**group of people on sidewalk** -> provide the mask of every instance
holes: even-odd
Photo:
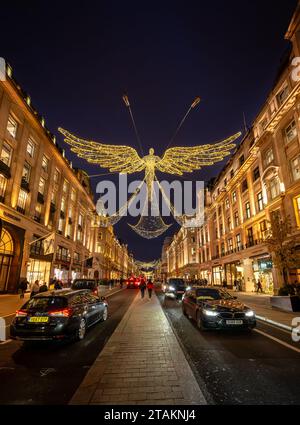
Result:
[[[147,289],[149,298],[150,300],[152,296],[152,292],[154,288],[154,285],[150,278],[147,282],[146,282],[145,278],[141,278],[140,286],[139,287],[141,292],[141,296],[142,300],[144,298],[146,289]]]
[[[18,291],[20,295],[20,299],[23,299],[28,289],[30,289],[30,298],[31,298],[39,293],[46,292],[50,289],[50,285],[48,286],[44,281],[40,286],[40,284],[39,280],[37,280],[30,285],[30,284],[27,279],[22,279],[24,280],[21,280],[18,287]],[[54,279],[51,283],[51,287],[56,290],[63,289],[63,284],[58,280]]]

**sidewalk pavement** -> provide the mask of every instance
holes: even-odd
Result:
[[[111,337],[82,382],[70,402],[71,405],[84,404],[103,404],[122,405],[126,404],[157,405],[161,404],[180,405],[190,405],[207,404],[176,337],[169,323],[155,294],[150,301],[148,298],[140,299],[139,293],[134,300]]]
[[[285,312],[272,307],[270,303],[270,295],[253,293],[237,292],[233,291],[229,291],[233,296],[237,296],[237,298],[255,311],[257,318],[263,320],[267,319],[270,323],[274,322],[274,324],[282,325],[282,327],[291,329],[291,324],[294,317],[300,317],[300,312]]]

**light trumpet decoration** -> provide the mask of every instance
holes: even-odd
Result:
[[[236,146],[232,143],[242,134],[239,132],[220,142],[215,144],[209,144],[190,147],[172,147],[167,149],[162,157],[155,155],[153,147],[150,149],[148,155],[140,157],[136,150],[130,146],[116,145],[110,145],[80,138],[62,128],[58,129],[64,136],[65,142],[71,146],[71,150],[80,157],[93,164],[97,164],[103,168],[108,168],[110,172],[125,173],[131,174],[145,170],[145,180],[147,187],[148,202],[151,203],[153,195],[153,183],[156,178],[155,174],[156,170],[173,175],[183,175],[183,173],[190,173],[196,170],[200,170],[204,166],[208,166],[223,160],[226,156],[230,155],[230,150]],[[161,224],[161,231],[155,230],[152,233],[140,226],[130,226],[142,236],[150,238],[156,237],[163,233],[169,226],[164,223],[160,216]],[[193,108],[201,100],[196,98],[192,106]],[[154,227],[158,227],[156,222]]]

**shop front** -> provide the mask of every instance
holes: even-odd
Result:
[[[272,260],[270,256],[266,256],[264,257],[258,258],[254,258],[253,261],[253,270],[254,278],[256,283],[257,283],[259,279],[262,284],[262,288],[264,293],[269,294],[273,294],[274,290],[273,274],[272,272],[273,264]],[[254,291],[254,286],[253,289]]]
[[[213,284],[213,285],[220,286],[222,285],[222,281],[223,279],[222,277],[223,269],[221,265],[217,265],[219,266],[213,266],[212,270]]]
[[[0,293],[12,292],[16,292],[17,290],[20,279],[21,268],[23,256],[24,238],[25,231],[22,229],[12,224],[0,219],[0,232],[1,236],[0,241]]]
[[[241,265],[240,260],[236,262],[228,263],[224,265],[224,277],[226,281],[229,288],[233,288],[234,285],[234,281],[238,281],[238,282],[242,283],[243,279],[243,268]]]

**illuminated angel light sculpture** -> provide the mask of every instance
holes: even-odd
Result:
[[[226,156],[230,155],[230,150],[236,146],[232,143],[242,134],[239,132],[218,143],[202,145],[191,147],[172,147],[167,149],[162,157],[156,155],[153,148],[150,149],[148,155],[141,157],[133,147],[118,145],[112,145],[100,143],[90,140],[83,139],[76,136],[63,128],[58,129],[64,136],[65,142],[71,146],[71,150],[76,153],[78,157],[83,158],[90,163],[97,164],[101,167],[107,169],[111,172],[132,174],[138,172],[145,171],[145,175],[144,180],[147,186],[147,195],[149,204],[153,199],[153,183],[156,178],[156,170],[165,173],[180,176],[186,173],[190,173],[196,170],[200,170],[204,166],[208,166],[223,160]],[[142,236],[149,239],[158,236],[164,232],[169,226],[159,217],[161,224],[157,229],[152,231],[143,228],[141,221],[135,226],[131,226],[134,230]]]

